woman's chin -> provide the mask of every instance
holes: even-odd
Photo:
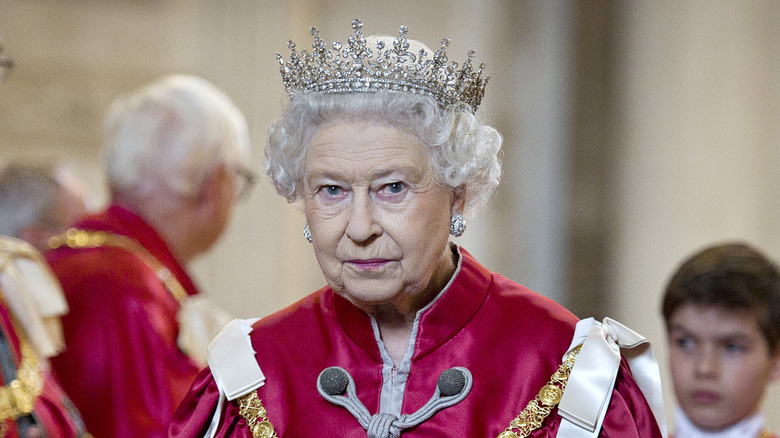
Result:
[[[369,294],[361,293],[355,294],[344,291],[339,292],[335,292],[365,312],[371,314],[376,314],[383,311],[392,310],[396,312],[403,312],[395,304],[400,294],[395,292],[387,293],[376,292]]]

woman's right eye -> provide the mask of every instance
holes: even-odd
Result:
[[[319,189],[319,194],[323,199],[332,200],[339,200],[343,198],[347,191],[341,186],[337,185],[322,185]]]
[[[341,187],[333,185],[327,185],[329,186],[324,186],[322,190],[324,190],[325,193],[330,196],[336,196],[340,194],[342,190]]]

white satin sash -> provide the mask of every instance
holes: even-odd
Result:
[[[219,390],[220,397],[210,424],[204,438],[212,438],[215,434],[220,421],[221,413],[225,402],[233,400],[259,388],[264,385],[265,378],[255,358],[255,352],[251,344],[249,334],[252,330],[252,325],[259,319],[235,319],[224,326],[209,345],[207,357],[210,370]]]
[[[582,346],[567,382],[563,396],[558,406],[558,411],[562,421],[557,436],[563,438],[590,438],[597,437],[608,408],[617,375],[622,354],[626,358],[634,378],[651,408],[663,436],[667,437],[667,428],[661,387],[660,370],[651,345],[646,338],[620,323],[607,317],[601,323],[592,318],[586,318],[577,324],[569,351],[582,343]]]

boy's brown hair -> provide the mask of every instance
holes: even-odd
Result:
[[[766,341],[771,354],[778,352],[780,340],[780,273],[774,262],[758,250],[745,243],[738,242],[715,245],[704,249],[690,257],[682,263],[669,282],[664,295],[662,310],[668,332],[671,317],[681,307],[688,304],[714,306],[731,311],[748,311],[753,314],[760,330]]]

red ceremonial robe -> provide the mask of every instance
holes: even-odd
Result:
[[[118,247],[104,246],[90,249],[75,249],[64,247],[50,251],[46,257],[62,286],[71,310],[62,320],[67,351],[51,360],[66,390],[82,414],[88,430],[97,437],[155,438],[165,436],[176,406],[181,402],[199,370],[195,363],[177,347],[179,328],[176,317],[179,305],[151,268],[134,253]],[[81,229],[106,231],[131,237],[144,247],[172,273],[190,295],[197,293],[196,287],[158,234],[138,216],[118,205],[112,205],[104,213],[87,218],[74,226]]]
[[[371,414],[379,412],[381,403],[388,412],[395,406],[404,414],[414,413],[431,398],[441,372],[454,366],[466,367],[473,376],[473,387],[467,397],[458,404],[439,411],[421,425],[401,432],[404,438],[495,437],[508,427],[557,370],[571,342],[577,318],[558,304],[482,267],[465,251],[461,251],[462,262],[451,283],[434,302],[418,313],[411,360],[395,369],[377,340],[371,317],[326,287],[291,306],[257,322],[250,335],[256,359],[266,378],[265,384],[256,391],[279,437],[366,437],[366,432],[348,411],[323,399],[316,389],[318,374],[327,367],[340,366],[350,373],[355,382],[357,395]],[[623,360],[600,436],[627,438],[662,437],[650,408]],[[209,424],[218,399],[218,389],[208,368],[198,378],[177,412],[168,437],[202,437]],[[225,404],[216,437],[252,437],[235,401]],[[532,437],[554,437],[561,422],[554,410]]]
[[[84,437],[86,433],[83,422],[75,408],[51,373],[49,369],[42,367],[39,375],[42,380],[43,386],[41,394],[37,397],[33,405],[33,411],[28,418],[6,419],[0,426],[0,436],[7,438],[18,438],[25,428],[33,424],[43,429],[43,437],[71,438]],[[0,354],[3,365],[0,374],[0,385],[7,386],[12,381],[20,377],[18,371],[23,359],[21,349],[22,338],[18,333],[11,314],[2,297],[2,291],[0,291]],[[8,367],[14,368],[10,374]],[[1,414],[5,408],[0,407]]]

